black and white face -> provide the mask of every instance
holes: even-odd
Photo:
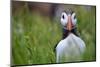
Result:
[[[62,12],[61,17],[61,24],[65,27],[67,27],[65,28],[69,30],[74,29],[72,28],[76,25],[77,19],[76,18],[76,14],[74,13],[71,14],[71,13]]]

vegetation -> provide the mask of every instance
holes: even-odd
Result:
[[[11,22],[11,39],[12,45],[11,43],[12,49],[12,64],[15,65],[33,64],[45,64],[56,63],[55,61],[56,59],[54,49],[55,45],[59,42],[62,36],[62,32],[60,24],[60,22],[53,20],[52,21],[49,17],[43,16],[42,15],[38,13],[30,12],[29,11],[26,6],[25,8],[19,9],[21,10],[17,12],[13,14],[12,13]],[[96,31],[95,27],[96,23],[95,14],[95,10],[94,6],[91,10],[88,11],[84,9],[86,8],[80,7],[77,8],[78,26],[78,30],[82,39],[85,41],[86,45],[86,51],[83,57],[85,59],[82,61],[95,61],[96,59]]]

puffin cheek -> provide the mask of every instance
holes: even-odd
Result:
[[[75,25],[76,25],[77,19],[72,19],[72,24]]]
[[[62,19],[61,20],[61,24],[64,26],[66,26],[67,22],[66,20]]]

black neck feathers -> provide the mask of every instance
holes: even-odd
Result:
[[[66,29],[63,28],[63,35],[62,39],[64,39],[71,33],[76,34],[74,35],[79,36],[77,32],[77,28],[75,28],[70,31]]]

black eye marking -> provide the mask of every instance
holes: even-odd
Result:
[[[76,19],[76,15],[75,14],[74,19]]]
[[[65,18],[63,14],[62,16],[63,20]]]

